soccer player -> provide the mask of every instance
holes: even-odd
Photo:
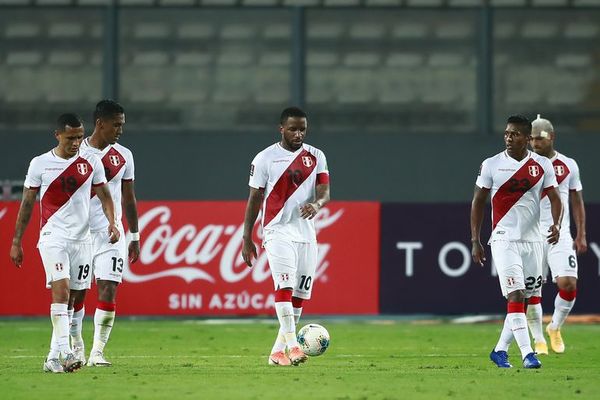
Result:
[[[317,261],[317,246],[314,219],[320,209],[330,200],[329,174],[325,154],[320,150],[303,142],[307,133],[307,117],[304,111],[295,107],[283,109],[280,118],[281,141],[270,146],[256,155],[251,165],[249,182],[250,192],[245,214],[242,255],[246,264],[251,267],[253,258],[257,257],[256,248],[252,240],[252,232],[258,213],[262,208],[263,247],[266,252],[275,287],[275,307],[280,326],[278,335],[268,360],[269,365],[288,366],[304,362],[307,358],[298,345],[295,329],[302,312],[303,301],[310,299]]]
[[[520,348],[524,368],[540,368],[541,364],[531,346],[525,312],[525,299],[533,295],[539,296],[542,283],[542,263],[543,239],[540,229],[540,206],[542,191],[546,193],[551,205],[551,225],[541,228],[550,232],[546,240],[551,244],[558,243],[562,213],[562,204],[556,188],[557,184],[553,168],[549,160],[530,151],[527,147],[531,133],[531,123],[526,117],[516,115],[508,118],[504,136],[506,150],[482,162],[476,184],[472,203],[471,214],[472,256],[475,263],[482,265],[486,259],[485,252],[480,240],[480,233],[485,204],[490,191],[492,192],[492,232],[489,241],[493,262],[497,272],[503,296],[507,298],[507,314],[499,341],[490,354],[490,358],[499,368],[510,368],[507,351],[514,337]]]
[[[107,228],[105,237],[107,241],[116,242],[119,238],[119,232],[115,225],[114,206],[106,182],[102,165],[99,159],[93,155],[80,152],[80,146],[84,136],[84,127],[80,118],[74,114],[63,114],[58,119],[55,134],[59,144],[50,151],[32,159],[25,179],[22,203],[19,210],[10,255],[16,266],[20,268],[23,262],[22,237],[29,221],[38,190],[40,194],[41,224],[38,247],[45,270],[47,287],[51,289],[52,299],[50,311],[53,328],[50,351],[43,365],[43,371],[55,373],[71,372],[81,367],[83,363],[74,357],[69,342],[69,320],[67,309],[71,290],[78,291],[89,288],[91,279],[91,244],[89,222],[90,192],[94,192],[102,204]]]
[[[544,244],[543,278],[547,277],[549,268],[553,279],[559,289],[554,301],[555,307],[551,322],[546,329],[549,336],[552,350],[557,353],[564,353],[565,347],[560,330],[575,302],[577,287],[578,268],[576,254],[587,252],[587,246],[585,226],[585,212],[578,164],[574,160],[554,150],[555,131],[550,121],[543,119],[539,117],[532,122],[532,133],[530,144],[534,152],[542,156],[549,158],[554,168],[558,184],[558,190],[564,206],[564,217],[559,241],[555,246]],[[548,354],[548,348],[542,330],[542,313],[541,296],[531,296],[528,302],[527,314],[529,326],[534,338],[536,354]],[[549,201],[544,195],[541,205],[541,220],[542,226],[550,224],[552,220]],[[569,203],[572,207],[577,233],[575,240],[571,237]]]
[[[106,236],[107,221],[103,216],[101,200],[93,196],[90,208],[90,226],[92,238],[92,267],[98,290],[98,302],[94,317],[94,339],[87,366],[108,366],[112,364],[104,358],[104,348],[109,338],[115,318],[117,288],[122,279],[124,265],[128,262],[133,263],[138,259],[140,251],[140,241],[136,200],[134,189],[134,160],[131,150],[117,143],[122,134],[125,121],[125,112],[121,105],[111,100],[102,100],[96,106],[93,116],[95,123],[95,129],[91,136],[85,139],[82,144],[82,150],[96,155],[102,162],[111,195],[115,203],[115,215],[117,227],[121,235],[119,241],[113,244],[109,243]],[[82,335],[82,321],[85,313],[84,302],[86,291],[82,291],[70,302],[73,321],[71,328],[71,338],[75,355],[80,361],[85,362],[85,353]],[[127,246],[121,219],[123,207],[130,232],[130,242]]]

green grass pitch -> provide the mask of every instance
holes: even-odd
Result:
[[[201,320],[117,320],[105,355],[114,365],[108,368],[85,368],[73,374],[44,374],[41,369],[51,331],[49,319],[17,320],[0,320],[0,399],[171,399],[387,399],[600,399],[600,325],[568,325],[562,330],[568,350],[564,355],[541,356],[543,367],[539,370],[522,369],[516,345],[512,345],[510,354],[514,369],[500,370],[487,359],[502,326],[498,323],[463,325],[443,323],[430,324],[380,320],[348,321],[308,318],[301,323],[318,322],[327,327],[331,335],[331,347],[323,356],[310,358],[307,363],[296,367],[270,367],[266,360],[278,327],[271,321],[244,321],[237,323],[208,324]],[[85,319],[84,338],[91,345],[92,321]]]

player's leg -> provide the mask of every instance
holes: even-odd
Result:
[[[43,366],[43,371],[57,373],[70,372],[81,367],[81,362],[74,362],[69,342],[69,326],[68,311],[70,270],[68,250],[63,244],[47,244],[43,243],[39,245],[39,250],[45,270],[47,287],[51,288],[52,300],[50,308],[50,315],[53,329],[52,333],[50,350]]]
[[[554,306],[555,306],[551,321],[546,330],[549,336],[552,350],[557,353],[563,353],[565,349],[564,342],[561,333],[561,328],[572,309],[575,303],[577,288],[578,266],[575,252],[570,241],[565,241],[558,244],[551,260],[552,273],[558,287],[558,292],[555,298]]]
[[[541,288],[539,296],[533,295],[528,299],[527,312],[527,317],[528,325],[535,343],[535,350],[536,354],[548,354],[548,348],[543,331],[543,316]],[[542,283],[544,283],[549,272],[549,268],[548,257],[554,246],[546,242],[542,246],[543,250],[542,259]]]
[[[85,307],[84,303],[87,290],[71,290],[69,304],[70,328],[71,346],[75,357],[84,363],[86,362],[85,353],[85,346],[82,334],[83,325],[83,321],[85,314]]]
[[[506,368],[511,366],[508,360],[507,348],[510,343],[508,332],[509,329],[520,350],[523,359],[529,359],[531,354],[535,358],[530,342],[525,313],[525,280],[523,272],[523,260],[521,256],[521,250],[517,243],[502,241],[496,241],[491,243],[492,256],[497,272],[503,295],[507,298],[507,313],[504,326],[495,349],[490,354],[490,358],[498,367]]]
[[[295,332],[295,326],[292,302],[292,289],[294,284],[297,260],[296,250],[291,242],[275,239],[264,243],[264,247],[266,252],[274,283],[275,291],[275,309],[280,326],[276,340],[273,346],[269,360],[269,364],[283,366],[292,364],[285,352],[285,348],[298,347]]]
[[[82,334],[82,324],[85,311],[83,305],[86,292],[91,286],[92,270],[91,266],[92,256],[92,246],[91,242],[78,243],[77,242],[68,244],[70,258],[71,271],[70,288],[69,310],[70,318],[70,334],[73,353],[75,358],[85,364],[85,355],[84,344]]]
[[[318,248],[317,243],[297,243],[298,253],[298,267],[296,275],[296,285],[294,289],[292,300],[295,322],[297,325],[302,314],[303,306],[304,301],[309,300],[311,296],[312,290],[314,283],[315,275],[318,259]]]
[[[116,314],[116,303],[118,286],[122,280],[123,270],[127,261],[127,255],[125,234],[121,231],[121,236],[118,242],[112,245],[109,242],[108,234],[105,232],[93,233],[94,247],[97,251],[93,261],[93,269],[98,291],[98,301],[94,316],[94,336],[93,345],[88,362],[88,366],[108,366],[113,365],[104,358],[104,349],[110,337],[114,323]]]

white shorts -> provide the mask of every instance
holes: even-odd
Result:
[[[543,280],[542,276],[543,242],[522,242],[500,241],[494,241],[490,243],[493,264],[497,272],[503,296],[507,296],[511,293],[518,290],[524,290],[526,299],[532,296],[540,296]]]
[[[274,283],[275,290],[286,288],[292,288],[294,297],[305,299],[310,299],[312,290],[317,263],[317,243],[302,243],[279,239],[272,239],[262,244],[266,251],[268,260]]]
[[[63,242],[59,243],[47,242],[37,244],[40,253],[46,274],[46,287],[50,289],[50,283],[56,281],[64,279],[69,279],[69,287],[73,290],[80,290],[89,289],[91,285],[91,242]]]
[[[117,243],[111,244],[109,241],[108,231],[92,232],[92,267],[95,280],[106,280],[121,283],[122,279],[123,271],[128,261],[126,238],[123,229],[119,227],[120,237]]]
[[[543,277],[546,278],[550,269],[551,276],[554,283],[557,277],[571,277],[578,278],[578,264],[574,247],[574,242],[570,236],[564,237],[562,236],[557,244],[553,245],[546,242],[544,244],[544,255],[542,267],[543,269]]]

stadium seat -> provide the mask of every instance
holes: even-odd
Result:
[[[159,23],[152,21],[154,22],[140,23],[136,24],[133,28],[133,37],[137,39],[162,39],[168,37],[170,33],[170,26],[167,24]]]
[[[291,62],[291,56],[289,50],[287,50],[277,52],[275,51],[270,51],[263,53],[259,56],[259,65],[264,66],[278,66],[282,67],[289,66]]]
[[[379,65],[381,56],[377,53],[357,52],[352,52],[344,56],[343,62],[344,66],[351,67],[374,67]]]
[[[307,30],[307,37],[312,40],[315,39],[336,39],[340,38],[344,31],[343,25],[336,23],[332,22],[328,23],[311,23],[309,22]]]
[[[442,39],[462,39],[467,38],[473,35],[473,28],[471,25],[463,23],[454,23],[450,24],[442,24],[438,26],[435,30],[435,36]]]
[[[241,50],[229,51],[225,51],[217,55],[216,62],[219,66],[233,66],[238,67],[252,65],[254,57],[252,53],[239,49]]]
[[[529,39],[548,39],[556,36],[559,31],[559,26],[545,22],[532,22],[524,25],[521,29],[521,37]]]
[[[40,64],[43,59],[43,53],[36,51],[11,51],[6,56],[6,64],[10,66],[28,66]]]
[[[85,31],[83,24],[74,22],[56,22],[49,25],[48,31],[48,36],[56,38],[73,38],[82,39]]]
[[[211,38],[215,36],[216,29],[214,25],[209,24],[195,23],[185,23],[177,26],[177,36],[182,39],[206,39]]]
[[[48,57],[48,64],[53,65],[76,66],[84,63],[86,59],[85,53],[77,51],[51,51]]]
[[[426,24],[418,23],[402,23],[404,24],[394,26],[392,30],[391,37],[398,39],[410,39],[423,38],[427,36],[429,32],[429,28]]]
[[[169,54],[165,52],[159,51],[149,51],[141,52],[141,51],[133,54],[132,60],[132,64],[139,66],[163,66],[169,63]]]
[[[18,23],[11,23],[7,24],[5,28],[5,32],[4,36],[8,39],[26,38],[38,36],[41,32],[41,25],[33,23],[17,22]]]
[[[247,23],[238,23],[234,24],[226,24],[220,27],[220,35],[222,39],[227,40],[253,40],[256,38],[257,30],[257,26]]]
[[[205,66],[209,65],[213,62],[213,58],[211,54],[203,52],[198,52],[195,51],[191,52],[179,52],[174,55],[174,64],[177,66]]]
[[[308,50],[306,58],[306,63],[308,67],[330,67],[335,65],[339,62],[339,58],[338,54],[331,52],[312,51]]]
[[[289,39],[291,35],[291,27],[287,24],[281,24],[273,23],[265,26],[262,31],[262,35],[264,39],[271,40],[278,39],[276,40],[283,39]]]
[[[363,23],[352,25],[349,31],[349,37],[353,39],[364,40],[378,40],[384,37],[386,28],[384,24]]]
[[[565,26],[564,31],[564,37],[571,39],[592,39],[598,36],[600,31],[600,27],[598,24],[586,23],[570,23]]]
[[[387,56],[386,62],[386,66],[391,67],[417,67],[423,64],[424,57],[422,54],[416,53],[392,53]]]

